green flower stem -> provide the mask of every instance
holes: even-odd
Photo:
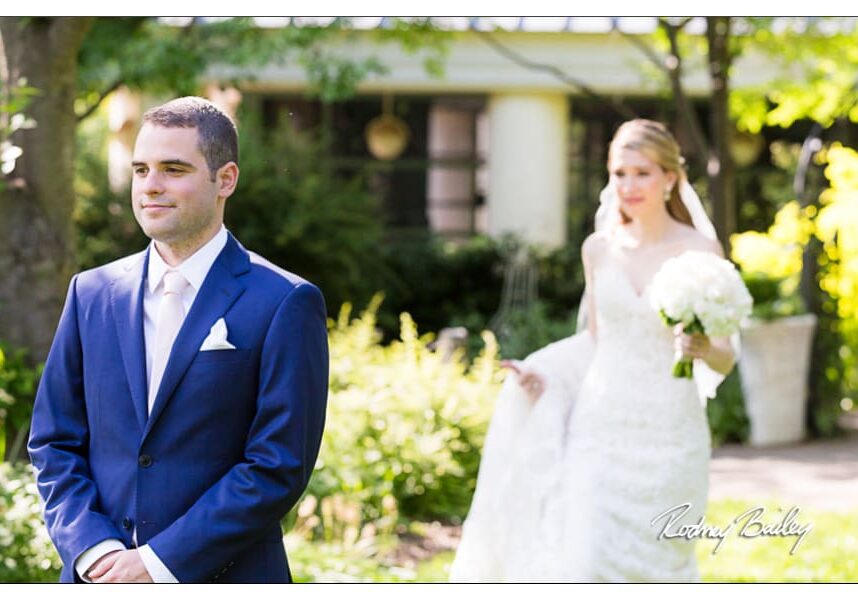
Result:
[[[673,376],[677,378],[686,378],[690,379],[693,378],[693,361],[690,359],[684,358],[675,362],[672,371]]]

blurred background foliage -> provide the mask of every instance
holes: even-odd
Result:
[[[491,334],[485,334],[483,348],[472,362],[460,350],[447,353],[427,348],[434,334],[419,335],[416,324],[406,312],[402,314],[399,338],[384,346],[376,326],[378,296],[359,318],[352,318],[350,305],[345,305],[330,330],[331,372],[328,425],[319,461],[307,494],[320,500],[320,506],[341,494],[345,504],[354,503],[359,509],[360,526],[396,515],[407,520],[430,520],[459,521],[467,512],[476,482],[480,451],[502,378],[496,342]],[[390,519],[389,526],[398,525],[397,519]]]
[[[22,449],[26,443],[26,438],[24,434],[20,433],[21,427],[29,423],[32,409],[32,401],[35,395],[36,388],[41,372],[41,367],[33,368],[29,366],[29,362],[25,351],[8,349],[0,342],[0,453],[5,452],[8,446],[12,449]],[[19,432],[14,438],[7,439],[5,426],[8,421],[15,424]]]
[[[426,232],[400,231],[390,226],[369,181],[368,169],[346,173],[331,166],[324,130],[262,127],[258,113],[241,106],[241,172],[240,187],[227,208],[226,225],[248,248],[317,283],[325,293],[331,322],[331,386],[329,422],[316,472],[300,505],[287,517],[297,556],[348,571],[391,550],[397,536],[420,535],[425,520],[459,524],[467,512],[486,431],[501,378],[498,358],[522,358],[548,343],[572,334],[583,283],[579,246],[591,228],[596,197],[570,196],[568,245],[549,253],[531,250],[531,263],[538,282],[535,298],[505,314],[503,335],[484,333],[499,312],[512,241],[478,236],[456,244]],[[732,255],[755,298],[755,318],[774,319],[814,309],[819,319],[809,414],[815,435],[837,435],[839,416],[853,409],[858,377],[858,153],[848,147],[858,143],[854,36],[836,33],[812,37],[813,28],[771,31],[771,19],[732,19],[747,28],[732,39],[737,53],[754,47],[788,67],[786,76],[763,88],[730,88],[730,114],[737,131],[758,135],[763,149],[757,159],[735,170],[737,231],[731,239]],[[77,258],[80,268],[90,268],[144,248],[147,242],[133,218],[128,190],[110,191],[106,175],[107,120],[102,101],[120,85],[166,94],[198,93],[199,79],[213,57],[243,69],[288,56],[305,68],[317,96],[327,104],[352,97],[360,79],[385,70],[372,56],[354,63],[335,60],[325,52],[330,36],[350,36],[344,21],[328,29],[286,28],[260,36],[247,19],[229,20],[211,27],[165,28],[146,18],[96,19],[80,50],[75,113],[77,118],[74,192]],[[44,533],[31,472],[20,464],[0,463],[0,581],[55,580],[59,563]],[[26,442],[21,436],[6,440],[6,430],[26,431],[39,372],[24,352],[0,346],[0,453]],[[738,370],[732,372],[706,407],[714,444],[746,441],[749,429]],[[446,41],[432,26],[407,27],[395,21],[378,35],[401,45],[406,52],[423,52],[428,73],[440,74]],[[29,126],[23,113],[34,90],[21,83],[12,101],[0,106],[0,150],[6,163],[17,155],[9,138],[14,128]],[[429,347],[443,328],[465,326],[468,335],[453,355]],[[669,123],[681,120],[668,93],[642,112]],[[693,62],[706,54],[702,36],[681,34],[680,45]],[[809,165],[802,166],[803,145],[821,125],[820,146]],[[800,282],[809,255],[819,276],[808,297]],[[575,103],[573,129],[586,129],[587,100]],[[319,556],[303,541],[339,545],[330,556]],[[705,174],[692,163],[690,172],[706,203]],[[604,182],[602,163],[576,177]],[[655,49],[666,50],[669,42],[660,30]],[[339,562],[344,547],[351,552],[349,564]],[[830,573],[854,573],[854,563]],[[350,307],[369,307],[355,319]],[[795,185],[800,171],[806,183],[801,191]],[[832,553],[829,548],[818,557],[824,563]],[[703,102],[691,107],[703,115]]]
[[[0,582],[9,583],[58,582],[61,566],[61,562],[48,535],[43,521],[42,504],[37,492],[34,478],[29,464],[0,462],[0,554]]]
[[[854,407],[852,399],[858,390],[858,261],[858,152],[835,142],[818,153],[816,161],[823,169],[828,186],[819,193],[819,205],[809,204],[803,207],[795,200],[790,200],[780,207],[766,231],[749,231],[731,236],[732,259],[739,266],[755,301],[754,316],[763,319],[773,319],[807,312],[806,303],[798,291],[806,249],[815,237],[821,244],[815,267],[818,286],[813,289],[813,303],[818,306],[818,332],[814,343],[815,375],[811,381],[813,402],[811,417],[816,433],[831,435],[837,431],[838,415]]]

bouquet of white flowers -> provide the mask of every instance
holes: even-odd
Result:
[[[741,321],[751,314],[753,301],[734,265],[712,253],[700,251],[688,251],[676,257],[667,260],[653,278],[650,290],[650,304],[660,315],[666,324],[672,326],[682,323],[687,334],[702,333],[707,336],[722,337],[729,336],[739,331]],[[693,378],[693,361],[678,354],[672,371],[675,377]]]

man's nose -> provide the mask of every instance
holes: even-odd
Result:
[[[149,196],[153,196],[162,194],[164,190],[162,178],[157,172],[149,172],[140,182],[140,192]]]

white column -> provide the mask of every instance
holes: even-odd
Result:
[[[567,97],[560,93],[505,93],[493,95],[489,101],[488,204],[489,233],[494,237],[506,233],[516,233],[528,242],[549,249],[560,247],[566,242],[567,164],[567,149],[569,109]]]
[[[131,92],[127,87],[123,86],[112,93],[109,97],[107,105],[108,109],[108,121],[110,132],[108,139],[108,177],[110,189],[118,193],[127,189],[131,182],[131,164],[133,149],[142,114],[140,96]]]
[[[236,88],[231,86],[223,87],[217,84],[209,84],[205,89],[204,96],[234,120],[237,120],[237,112],[242,100],[242,93]]]
[[[474,190],[474,171],[472,165],[441,164],[430,166],[427,175],[427,215],[431,230],[440,234],[455,238],[469,235],[472,230]],[[474,156],[475,116],[473,110],[440,104],[434,104],[429,111],[427,148],[430,159],[453,161],[472,161]]]

